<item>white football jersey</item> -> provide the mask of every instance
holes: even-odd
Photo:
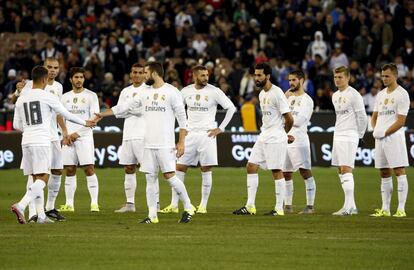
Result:
[[[294,121],[293,127],[291,129],[288,134],[293,136],[295,138],[294,142],[288,145],[288,147],[307,146],[309,145],[309,138],[307,132],[307,127],[311,118],[313,111],[314,104],[312,98],[307,94],[305,93],[299,96],[292,95],[288,98],[288,102]]]
[[[262,113],[262,123],[261,132],[259,136],[258,140],[263,143],[276,143],[287,142],[287,135],[284,128],[284,119],[283,114],[290,112],[289,104],[288,106],[287,99],[283,92],[279,87],[273,85],[268,91],[262,90],[259,95],[260,105]]]
[[[358,129],[356,117],[356,112],[365,111],[363,99],[359,92],[350,86],[342,91],[338,90],[333,94],[332,99],[333,104],[335,109],[336,117],[335,127],[334,134],[334,140],[343,141],[348,141],[358,143],[359,139]]]
[[[176,117],[180,128],[186,128],[186,116],[181,94],[177,88],[165,82],[161,87],[157,88],[149,87],[148,91],[142,91],[132,99],[132,101],[112,107],[112,110],[115,115],[123,115],[131,109],[142,107],[142,111],[145,122],[144,147],[147,148],[157,149],[164,148],[175,148],[175,121]]]
[[[61,99],[63,92],[63,88],[62,84],[56,81],[54,81],[52,85],[47,84],[45,88],[46,91],[57,96],[59,100]],[[52,117],[51,124],[51,130],[50,128],[51,135],[51,139],[52,141],[56,141],[60,140],[58,133],[58,127],[56,119],[56,115]],[[21,95],[24,95],[27,91],[32,89],[33,85],[33,80],[28,80],[25,85],[21,91]]]
[[[82,92],[76,94],[73,90],[64,94],[61,101],[65,108],[70,112],[80,117],[81,119],[86,120],[94,118],[95,117],[94,113],[100,113],[99,102],[97,94],[85,88],[84,88]],[[93,135],[92,129],[90,128],[83,127],[77,124],[66,122],[67,128],[69,134],[76,132],[80,135],[80,139],[87,137],[92,137]]]
[[[378,93],[374,109],[374,112],[378,112],[377,120],[375,129],[380,129],[386,131],[397,119],[397,115],[407,115],[409,110],[410,100],[408,92],[402,87],[398,86],[395,90],[390,93],[387,93],[387,87]],[[404,135],[404,129],[400,128],[395,134],[400,134]]]
[[[217,109],[217,105],[221,105],[224,109],[228,109],[233,106],[234,106],[229,98],[225,95],[223,91],[216,87],[212,85],[208,84],[201,89],[196,89],[194,83],[182,89],[181,92],[185,105],[187,105],[187,113],[188,119],[187,126],[187,130],[192,131],[194,130],[199,131],[205,131],[218,127],[215,118]]]
[[[15,128],[23,131],[22,145],[44,146],[50,146],[51,138],[51,134],[50,130],[51,122],[56,113],[60,114],[68,120],[76,122],[79,125],[85,126],[85,121],[71,114],[65,109],[56,96],[40,89],[33,89],[26,91],[26,93],[17,100],[15,110],[13,125]]]
[[[144,119],[142,115],[142,111],[140,108],[139,111],[134,112],[133,114],[129,114],[121,118],[125,118],[123,129],[123,140],[144,139],[145,123]],[[131,85],[127,87],[122,90],[117,104],[122,104],[126,103],[130,101],[138,94],[142,91],[149,91],[149,86],[142,84],[141,86],[135,87]],[[141,111],[141,113],[138,112]]]

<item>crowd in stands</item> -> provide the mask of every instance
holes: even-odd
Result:
[[[351,83],[364,97],[368,111],[372,111],[376,93],[383,88],[380,77],[380,68],[383,63],[395,62],[398,66],[401,85],[409,92],[411,99],[411,109],[414,109],[414,1],[380,0],[359,1],[355,0],[272,0],[268,1],[252,0],[239,1],[211,0],[161,1],[153,0],[131,1],[109,0],[43,0],[24,1],[0,0],[0,36],[3,42],[20,33],[30,33],[29,37],[0,50],[0,55],[3,54],[1,88],[0,108],[12,109],[8,98],[15,88],[16,82],[28,78],[31,68],[47,57],[57,57],[61,65],[61,72],[58,79],[64,86],[65,93],[71,89],[67,73],[72,66],[83,66],[87,69],[85,87],[99,93],[103,107],[116,104],[120,92],[129,82],[128,73],[133,63],[154,60],[164,62],[166,71],[165,80],[179,88],[191,83],[191,66],[198,64],[205,64],[210,72],[210,83],[220,87],[238,107],[247,102],[257,102],[251,66],[256,63],[268,61],[273,66],[273,82],[286,91],[289,87],[287,76],[290,70],[301,68],[306,71],[305,89],[314,100],[316,110],[333,110],[331,96],[335,89],[332,78],[332,69],[340,65],[350,66],[351,72]],[[42,32],[48,37],[40,40],[35,35]]]

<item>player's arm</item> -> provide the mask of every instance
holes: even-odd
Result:
[[[16,89],[11,98],[12,105],[13,103],[14,105],[17,101],[17,100],[22,92],[22,91],[26,84],[26,81],[24,80],[22,81],[17,83],[16,85]]]
[[[173,110],[179,126],[179,138],[178,142],[176,146],[177,153],[176,154],[177,157],[181,157],[184,153],[184,147],[185,137],[187,134],[186,125],[187,127],[187,121],[184,104],[182,101],[182,98],[180,93],[177,89],[177,93],[172,100],[173,104],[172,105]]]
[[[359,139],[363,139],[365,132],[367,128],[368,121],[362,96],[358,93],[357,93],[353,103],[353,107],[355,114],[357,128]]]
[[[218,97],[219,95],[218,103],[226,110],[226,114],[223,120],[219,126],[219,127],[214,129],[208,130],[209,134],[208,136],[210,137],[214,137],[221,133],[225,131],[226,126],[228,125],[236,111],[236,108],[229,98],[224,94],[224,92],[219,89],[218,90]]]
[[[314,105],[312,100],[308,100],[306,104],[303,104],[302,110],[300,110],[298,115],[294,116],[293,117],[294,121],[293,126],[296,127],[300,127],[309,122],[311,118],[313,111],[313,107]]]
[[[122,116],[127,114],[130,110],[135,110],[143,106],[139,95],[136,95],[133,99],[127,102],[119,104],[116,105],[111,108],[99,113],[95,113],[99,120],[104,117],[107,117],[113,115],[118,118],[122,118]]]
[[[372,113],[371,120],[371,124],[372,128],[375,128],[376,126],[377,121],[378,113],[379,112],[375,111]]]
[[[284,128],[286,133],[288,133],[291,129],[292,128],[294,123],[294,119],[291,113],[289,112],[284,113],[283,115],[285,122]]]
[[[67,120],[80,125],[88,127],[92,127],[96,125],[96,122],[89,120],[84,120],[69,112],[60,102],[57,98],[51,94],[49,94],[48,103],[49,106],[57,113],[61,115]]]
[[[385,131],[384,137],[388,136],[394,133],[404,126],[406,121],[406,115],[402,115],[398,114],[397,117],[396,121]]]
[[[13,124],[13,128],[19,131],[23,131],[23,122],[20,115],[19,110],[19,109],[16,104],[15,112],[14,110]]]
[[[284,95],[282,91],[276,93],[276,105],[283,116],[285,120],[285,123],[284,128],[286,133],[288,133],[291,129],[292,128],[294,123],[294,119],[290,111],[286,96]]]

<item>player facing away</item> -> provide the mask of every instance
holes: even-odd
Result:
[[[176,174],[179,179],[184,182],[186,172],[189,166],[196,166],[200,163],[202,181],[201,194],[201,201],[196,210],[197,213],[207,213],[207,205],[212,186],[212,167],[218,165],[216,136],[224,131],[236,110],[230,99],[226,96],[222,90],[212,85],[208,84],[209,74],[207,68],[203,66],[195,66],[192,70],[193,73],[194,83],[182,89],[181,92],[184,103],[187,107],[187,115],[188,119],[187,126],[188,133],[185,140],[185,153],[178,159],[176,167]],[[170,205],[161,210],[162,213],[178,213],[178,206],[179,196],[172,188],[172,197]],[[215,119],[218,104],[227,110],[225,117],[218,128]]]
[[[60,126],[63,137],[67,137],[67,129],[63,117],[60,115],[55,115],[51,120],[51,126],[50,130],[51,134],[51,174],[48,183],[48,189],[46,205],[45,207],[47,216],[56,220],[61,221],[65,220],[64,216],[59,213],[55,208],[55,203],[61,184],[61,177],[63,169],[62,154],[60,136],[59,138],[57,123]],[[59,63],[57,59],[53,58],[46,58],[43,65],[48,71],[48,82],[45,88],[46,91],[57,96],[60,101],[63,93],[63,88],[61,84],[55,80],[59,73]],[[26,82],[19,82],[16,87],[15,98],[23,95],[33,88],[33,81],[31,80]],[[34,222],[37,220],[36,209],[33,202],[29,202],[29,218],[28,222]],[[27,188],[29,188],[32,183],[33,185],[33,180],[31,175],[28,176]]]
[[[27,91],[27,93],[19,98],[16,105],[13,123],[15,129],[23,131],[22,142],[22,168],[25,175],[32,175],[34,183],[30,185],[22,199],[10,208],[16,215],[19,223],[26,224],[24,212],[30,201],[34,201],[38,217],[37,223],[52,223],[53,221],[48,218],[44,211],[44,195],[43,190],[49,178],[51,163],[51,131],[50,133],[51,122],[56,113],[60,114],[68,120],[87,127],[95,126],[95,122],[87,120],[86,121],[70,113],[65,109],[56,96],[45,91],[44,90],[48,82],[48,70],[41,66],[36,66],[32,71],[33,89]]]
[[[354,178],[352,172],[354,165],[357,150],[358,146],[362,146],[362,139],[367,127],[367,117],[362,97],[357,90],[349,86],[350,73],[348,68],[344,66],[340,66],[333,71],[335,85],[339,89],[332,95],[332,101],[335,109],[336,119],[333,140],[332,161],[332,165],[338,167],[338,171],[343,191],[345,196],[345,200],[342,208],[332,215],[354,215],[358,213],[354,197]]]
[[[164,71],[162,65],[156,62],[148,62],[145,67],[146,84],[150,86],[149,91],[142,91],[126,104],[120,104],[109,109],[102,113],[98,114],[99,118],[111,115],[122,115],[131,110],[137,108],[141,108],[145,123],[144,146],[144,157],[141,165],[140,170],[146,174],[147,185],[146,190],[147,203],[149,211],[148,217],[139,222],[141,223],[158,223],[157,208],[157,183],[156,178],[160,169],[168,183],[177,193],[184,206],[184,211],[179,222],[184,223],[190,222],[195,212],[195,207],[192,205],[184,184],[175,174],[176,158],[183,155],[185,146],[184,142],[186,134],[186,116],[181,94],[178,89],[163,80]],[[179,137],[178,142],[175,146],[175,118],[179,125]]]
[[[290,88],[286,95],[288,98],[288,103],[294,120],[292,129],[288,132],[289,141],[292,141],[288,145],[286,158],[283,169],[283,173],[286,185],[286,191],[284,213],[293,213],[292,201],[294,190],[292,173],[298,170],[305,182],[306,196],[306,206],[299,214],[315,214],[314,204],[316,189],[315,181],[311,171],[311,158],[309,138],[307,132],[307,127],[313,112],[313,108],[314,104],[312,99],[305,91],[303,87],[305,76],[302,70],[297,70],[289,73],[288,77]],[[293,142],[291,137],[294,137]]]
[[[408,183],[405,169],[409,164],[405,137],[404,126],[409,109],[410,99],[407,91],[397,83],[398,71],[396,64],[385,64],[381,69],[381,75],[385,88],[379,92],[375,105],[371,121],[374,128],[373,135],[375,139],[375,167],[380,170],[381,182],[381,189],[382,205],[381,209],[377,209],[371,216],[376,217],[390,216],[390,203],[393,190],[392,170],[397,178],[398,190],[398,207],[396,212],[393,216],[399,218],[406,217],[405,207],[408,191]]]
[[[233,214],[240,215],[256,215],[255,199],[259,182],[258,170],[260,166],[263,169],[271,170],[275,186],[275,193],[276,201],[274,209],[265,215],[284,215],[283,205],[285,196],[285,181],[282,170],[286,158],[288,139],[287,134],[293,126],[293,119],[285,96],[282,90],[271,83],[270,79],[272,71],[271,67],[265,63],[260,63],[255,66],[255,81],[256,87],[262,89],[259,95],[260,106],[262,113],[262,123],[261,132],[257,140],[252,149],[250,157],[246,166],[247,174],[247,189],[248,197],[246,205],[241,208],[234,211]]]
[[[138,114],[125,114],[125,116],[119,116],[119,118],[125,117],[123,132],[123,136],[122,143],[119,155],[119,163],[124,166],[125,175],[124,184],[126,199],[126,204],[114,212],[116,213],[135,212],[135,193],[137,184],[136,175],[136,170],[137,164],[142,164],[143,160],[145,122],[142,113],[138,112]],[[132,84],[122,90],[119,99],[118,104],[125,104],[142,91],[149,91],[148,87],[144,82],[145,78],[144,73],[144,66],[137,63],[131,67],[130,77]],[[156,202],[160,202],[158,198]],[[158,182],[156,187],[159,187]],[[159,197],[159,190],[157,193]]]
[[[91,212],[99,212],[98,197],[99,188],[98,179],[95,173],[94,162],[95,161],[94,154],[94,142],[92,129],[83,127],[77,124],[71,123],[67,123],[68,137],[63,143],[62,151],[63,155],[63,164],[66,172],[65,183],[65,191],[66,203],[60,207],[59,211],[70,212],[74,212],[74,197],[77,185],[76,171],[78,166],[82,167],[86,175],[87,185],[91,200],[90,209]],[[83,87],[85,69],[78,67],[74,67],[69,70],[70,81],[72,85],[72,90],[66,93],[62,97],[62,103],[70,112],[78,116],[82,119],[89,119],[95,117],[95,113],[99,113],[99,103],[97,94]]]

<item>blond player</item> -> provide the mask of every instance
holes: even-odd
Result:
[[[259,137],[253,147],[250,157],[246,166],[247,174],[247,186],[248,196],[247,203],[241,208],[234,211],[233,214],[240,215],[256,215],[255,199],[259,182],[258,169],[260,167],[264,169],[271,170],[275,186],[275,193],[276,201],[274,209],[265,215],[284,215],[283,204],[285,196],[285,181],[282,170],[286,157],[288,138],[287,134],[293,126],[293,119],[285,96],[282,90],[271,83],[270,79],[272,71],[271,67],[265,63],[255,65],[255,81],[256,87],[262,89],[259,95],[260,105],[262,113],[262,121],[263,123]]]
[[[17,100],[15,111],[13,124],[15,129],[23,131],[22,146],[22,151],[23,155],[22,162],[22,167],[25,175],[32,175],[34,183],[31,184],[22,200],[12,206],[11,209],[16,215],[19,223],[25,224],[24,210],[28,206],[29,202],[34,200],[38,217],[37,223],[47,223],[54,222],[47,218],[44,209],[44,197],[43,190],[49,178],[51,163],[51,134],[50,130],[52,118],[55,118],[55,112],[63,115],[67,120],[72,121],[80,125],[89,127],[94,125],[94,122],[83,120],[67,111],[60,102],[56,96],[44,91],[48,80],[48,69],[37,65],[32,71],[33,89],[29,90],[21,97]]]
[[[332,101],[335,109],[336,119],[333,142],[332,159],[332,165],[338,167],[339,176],[345,197],[345,201],[343,207],[332,215],[353,215],[358,213],[354,197],[354,179],[352,171],[354,166],[357,148],[363,137],[367,127],[367,118],[362,97],[357,90],[349,86],[350,75],[348,67],[342,66],[337,68],[333,72],[335,85],[339,89],[332,95]]]
[[[230,99],[218,88],[208,84],[209,74],[207,68],[203,66],[194,66],[193,71],[194,84],[189,85],[181,90],[184,102],[187,107],[188,124],[187,127],[188,132],[185,142],[185,153],[177,160],[176,174],[179,179],[184,182],[186,172],[189,166],[195,166],[200,165],[202,181],[201,194],[201,201],[197,208],[197,213],[207,213],[207,205],[212,186],[212,167],[218,165],[216,136],[223,132],[236,110]],[[162,213],[178,213],[178,202],[179,198],[175,191],[172,189],[172,197],[170,205],[161,210]],[[219,127],[216,126],[215,117],[218,105],[227,110],[225,117]]]
[[[393,170],[397,179],[398,189],[398,207],[396,212],[393,216],[399,218],[406,217],[405,207],[408,191],[408,183],[405,168],[409,165],[408,160],[408,156],[405,138],[404,127],[409,108],[410,101],[408,92],[397,83],[398,73],[398,67],[394,64],[386,64],[381,69],[381,75],[385,88],[378,93],[371,122],[374,129],[373,135],[375,139],[375,167],[380,170],[381,182],[382,209],[376,209],[374,214],[370,215],[375,217],[390,216],[390,203],[393,190],[392,173]]]
[[[59,211],[74,212],[74,197],[77,184],[76,171],[78,166],[82,167],[86,175],[87,185],[91,200],[90,209],[93,212],[99,212],[98,199],[99,186],[98,185],[98,179],[95,173],[94,162],[95,162],[93,133],[91,129],[87,129],[77,124],[67,123],[68,139],[64,144],[62,149],[63,155],[63,164],[66,172],[65,187],[66,203],[60,207]],[[82,119],[89,119],[94,117],[95,113],[99,113],[99,102],[96,93],[84,88],[83,85],[85,79],[84,75],[85,71],[83,68],[74,67],[69,70],[70,81],[72,85],[72,91],[65,93],[62,97],[62,103],[70,112],[78,116]]]
[[[120,118],[125,118],[123,130],[123,139],[119,155],[119,163],[124,166],[125,175],[124,184],[126,199],[126,203],[119,209],[114,211],[118,213],[135,212],[135,193],[137,184],[136,175],[136,170],[137,164],[142,164],[143,160],[145,122],[141,112],[137,114],[128,113],[124,116],[117,116]],[[119,99],[118,104],[124,104],[143,91],[149,91],[149,87],[144,82],[145,78],[144,73],[144,66],[137,63],[131,67],[130,77],[132,84],[122,90]],[[160,202],[158,198],[156,202]],[[157,193],[159,197],[159,191]]]
[[[299,214],[311,214],[315,213],[314,207],[314,203],[316,191],[316,187],[315,180],[311,171],[311,165],[310,144],[307,132],[307,127],[313,112],[313,108],[314,104],[312,98],[306,94],[303,85],[305,76],[302,70],[297,70],[289,73],[288,80],[289,78],[290,89],[286,94],[288,97],[288,102],[294,121],[292,129],[289,131],[288,136],[291,136],[291,143],[288,144],[286,158],[283,170],[286,186],[285,207],[284,209],[285,213],[293,213],[292,201],[294,190],[292,173],[298,170],[305,182],[306,196],[306,206]]]
[[[175,174],[176,158],[182,156],[184,152],[184,143],[186,132],[186,118],[184,106],[181,95],[177,88],[163,81],[164,71],[162,65],[156,62],[148,62],[145,67],[146,84],[150,86],[150,91],[144,91],[137,95],[128,103],[115,106],[97,116],[103,117],[111,115],[119,116],[124,114],[132,109],[141,108],[145,123],[144,146],[144,157],[140,170],[146,174],[147,185],[146,192],[149,213],[147,218],[143,219],[140,223],[158,223],[157,208],[157,184],[156,177],[160,169],[168,183],[179,195],[180,199],[184,205],[184,211],[182,217],[179,222],[184,223],[190,222],[194,214],[195,208],[191,202],[183,182],[179,180]],[[178,142],[175,146],[175,119],[177,119],[180,128]]]
[[[55,115],[52,119],[50,133],[51,131],[51,174],[48,183],[48,193],[46,205],[45,207],[47,216],[56,220],[61,221],[65,220],[64,216],[59,213],[55,208],[55,203],[61,184],[61,177],[63,169],[62,154],[60,138],[58,132],[57,122],[61,129],[63,137],[67,137],[67,132],[65,123],[63,117],[59,115]],[[57,59],[53,58],[46,58],[43,65],[48,71],[48,83],[45,88],[46,91],[57,96],[60,101],[63,93],[63,88],[61,84],[55,80],[59,73],[59,63]],[[14,95],[15,99],[23,95],[33,87],[33,81],[31,80],[26,82],[19,82],[16,87],[16,91]],[[34,202],[29,202],[29,222],[35,222],[37,218]],[[28,176],[27,189],[33,182],[32,176]]]

